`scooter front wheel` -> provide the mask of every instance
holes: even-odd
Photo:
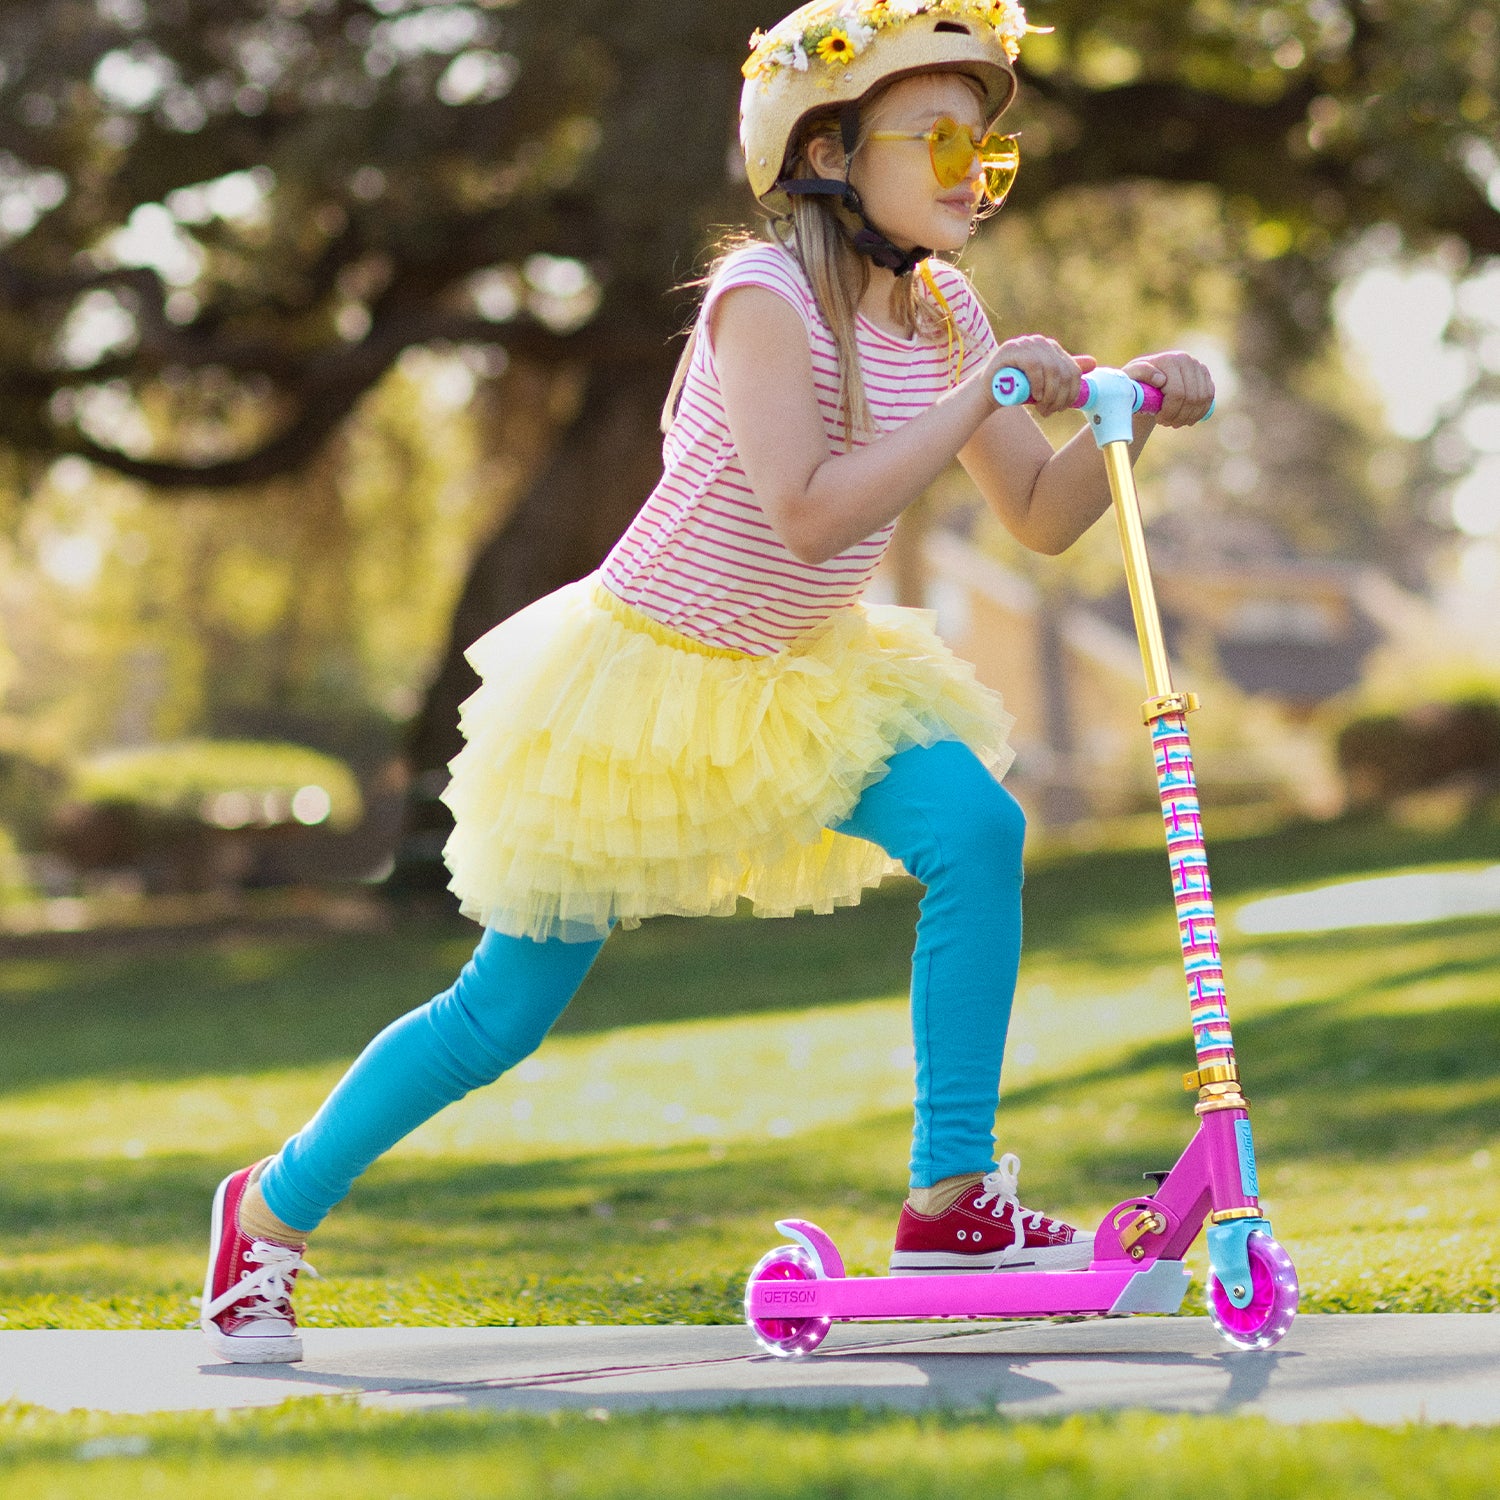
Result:
[[[811,1353],[823,1341],[832,1323],[828,1318],[775,1318],[757,1317],[751,1313],[751,1294],[758,1283],[769,1281],[805,1281],[817,1279],[811,1257],[799,1246],[781,1245],[768,1252],[755,1266],[748,1279],[745,1303],[746,1319],[757,1340],[765,1351],[779,1358],[796,1358]]]
[[[1251,1272],[1251,1299],[1246,1307],[1236,1307],[1215,1275],[1210,1271],[1207,1288],[1207,1302],[1210,1318],[1228,1343],[1241,1350],[1265,1349],[1277,1344],[1290,1328],[1299,1304],[1299,1283],[1291,1258],[1274,1238],[1259,1232],[1250,1234],[1246,1242]]]

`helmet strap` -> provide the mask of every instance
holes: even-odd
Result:
[[[823,178],[784,180],[776,184],[778,190],[794,196],[822,196],[838,198],[842,208],[859,221],[861,227],[854,229],[844,226],[851,247],[878,266],[891,271],[899,278],[908,275],[933,252],[928,248],[919,246],[904,250],[889,239],[868,218],[856,190],[846,181]]]
[[[845,161],[845,179],[811,178],[784,180],[776,184],[777,189],[791,195],[838,197],[842,208],[859,222],[860,228],[852,230],[844,226],[851,246],[877,266],[891,271],[899,278],[909,275],[933,252],[928,248],[918,246],[906,251],[893,242],[870,221],[856,190],[848,180],[848,171],[858,140],[858,106],[850,102],[840,110],[840,132]]]

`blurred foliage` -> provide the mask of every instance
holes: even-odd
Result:
[[[1213,183],[1254,223],[1253,246],[1260,260],[1319,259],[1341,238],[1370,223],[1395,222],[1419,240],[1453,234],[1479,254],[1500,250],[1500,219],[1485,193],[1494,166],[1483,149],[1494,134],[1500,21],[1488,0],[1295,0],[1291,3],[1248,4],[1227,0],[1141,0],[1103,7],[1084,0],[1052,0],[1034,8],[1034,17],[1057,27],[1052,37],[1032,39],[1024,61],[1049,129],[1036,188],[1045,193],[1071,182],[1132,176]]]
[[[35,894],[24,860],[14,837],[8,828],[0,823],[0,909],[34,899]]]
[[[749,6],[659,6],[660,15],[600,4],[454,4],[180,0],[148,6],[136,0],[9,5],[0,21],[9,108],[0,141],[13,163],[17,219],[38,218],[6,251],[0,281],[10,313],[0,330],[0,363],[9,368],[6,437],[30,451],[76,451],[157,483],[247,483],[302,465],[404,348],[439,341],[495,343],[571,358],[569,332],[596,310],[595,266],[607,271],[612,296],[590,339],[628,357],[641,335],[657,342],[672,324],[660,295],[681,273],[684,217],[701,233],[700,204],[721,191],[735,67],[752,23]],[[173,419],[154,443],[134,419],[148,400]]]
[[[82,803],[132,807],[161,816],[206,821],[225,827],[299,822],[345,829],[358,821],[361,809],[358,785],[347,767],[331,757],[302,746],[264,742],[188,740],[102,754],[83,761],[76,769],[71,794]],[[299,793],[314,794],[299,803]]]
[[[66,774],[61,767],[38,760],[15,748],[0,750],[0,834],[26,847],[35,846],[45,830],[50,808],[66,785]]]
[[[373,765],[395,749],[396,723],[421,710],[407,747],[418,789],[440,780],[469,676],[461,649],[493,621],[594,564],[640,500],[668,342],[692,311],[680,288],[722,226],[754,215],[735,168],[734,112],[746,39],[784,0],[205,0],[14,0],[0,4],[0,464],[0,614],[16,664],[8,737],[44,763],[96,746],[195,734],[296,738]],[[1168,515],[1209,509],[1206,534],[1229,560],[1287,549],[1373,560],[1417,583],[1458,449],[1433,462],[1392,448],[1329,344],[1332,288],[1371,255],[1432,254],[1456,277],[1500,250],[1494,0],[1034,0],[1020,92],[1025,163],[1008,210],[973,245],[972,264],[1004,327],[1036,326],[1110,359],[1178,342],[1185,327],[1213,340],[1241,375],[1240,405],[1206,430],[1153,446],[1146,474]],[[1105,586],[1085,548],[1063,586]],[[480,399],[433,403],[432,392],[467,379]],[[130,479],[179,496],[166,509]]]
[[[232,505],[193,495],[162,508],[140,484],[101,474],[75,459],[59,461],[0,533],[0,624],[19,667],[0,724],[8,742],[47,762],[96,749],[197,733],[303,740],[358,762],[377,763],[394,754],[395,726],[416,708],[471,547],[493,525],[525,472],[525,443],[490,451],[496,427],[534,419],[539,442],[546,429],[543,388],[520,366],[487,383],[474,402],[475,372],[458,356],[412,352],[388,375],[309,473],[269,482]]]
[[[1402,795],[1466,778],[1491,791],[1500,788],[1500,700],[1468,699],[1447,704],[1425,703],[1400,714],[1374,714],[1353,719],[1339,731],[1336,741],[1337,762],[1346,782],[1352,807],[1381,806]]]
[[[119,750],[88,758],[74,768],[69,798],[60,803],[47,833],[47,849],[63,858],[85,887],[103,882],[133,893],[172,894],[293,883],[306,871],[305,856],[355,828],[364,813],[360,787],[351,769],[339,760],[301,745],[264,741],[211,741],[198,739]]]
[[[1243,309],[1239,269],[1243,239],[1227,221],[1219,195],[1207,187],[1177,187],[1134,181],[1120,185],[1071,189],[1017,214],[1004,213],[985,227],[964,260],[985,295],[997,330],[1008,334],[1046,318],[1049,330],[1067,347],[1115,364],[1165,344],[1187,327],[1229,338]]]
[[[782,8],[765,0],[607,4],[602,0],[159,0],[26,0],[0,9],[0,232],[0,434],[23,453],[77,452],[159,484],[241,484],[304,464],[404,347],[442,340],[504,346],[514,354],[628,364],[659,343],[682,311],[666,294],[702,252],[708,226],[751,207],[725,172],[746,35]],[[1024,211],[1067,187],[1142,178],[1213,185],[1244,227],[1285,340],[1304,345],[1326,319],[1329,256],[1372,223],[1394,222],[1417,245],[1447,235],[1475,254],[1500,250],[1500,217],[1485,194],[1495,173],[1497,19],[1491,0],[1307,0],[1266,5],[1213,0],[1035,0],[1032,19],[1056,30],[1028,40],[1021,109],[1027,157],[1014,202]],[[143,428],[143,409],[171,420]]]

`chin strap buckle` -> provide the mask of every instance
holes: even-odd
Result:
[[[898,277],[909,275],[932,253],[928,248],[919,246],[904,252],[871,225],[859,207],[850,210],[857,214],[864,226],[850,236],[850,242],[855,250],[870,259],[875,265],[891,271]],[[850,196],[858,201],[852,190]]]

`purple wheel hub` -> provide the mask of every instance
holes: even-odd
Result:
[[[1227,1292],[1211,1272],[1208,1279],[1207,1298],[1209,1316],[1230,1345],[1247,1350],[1268,1348],[1279,1342],[1291,1326],[1299,1303],[1299,1285],[1293,1262],[1278,1242],[1263,1233],[1252,1233],[1246,1242],[1251,1271],[1251,1300],[1244,1308],[1234,1306]]]
[[[757,1282],[794,1280],[803,1281],[816,1279],[816,1271],[807,1253],[798,1246],[781,1245],[764,1255],[751,1272],[747,1286],[746,1305],[747,1320],[759,1343],[768,1353],[781,1358],[795,1358],[812,1352],[822,1341],[831,1325],[828,1318],[787,1319],[756,1317],[750,1313],[750,1292]]]

